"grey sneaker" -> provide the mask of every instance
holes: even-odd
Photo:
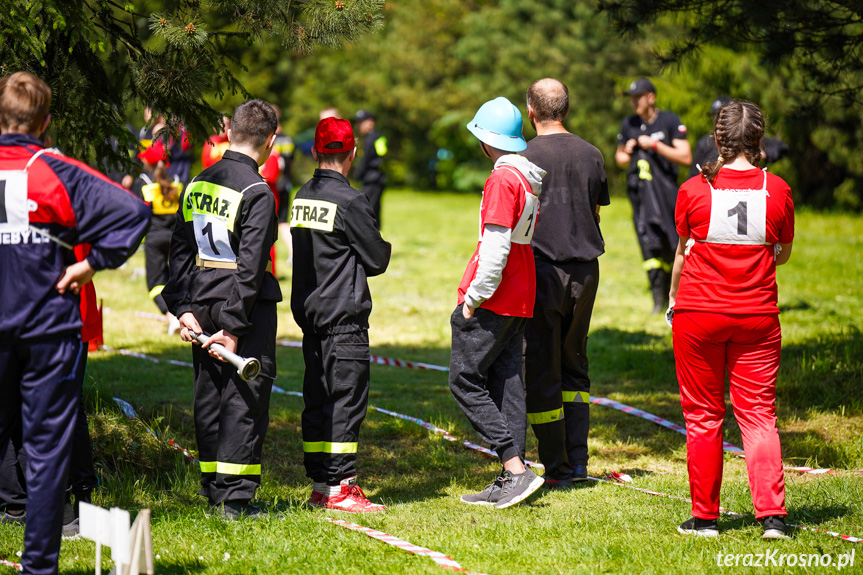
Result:
[[[79,520],[75,508],[72,503],[67,501],[64,505],[62,533],[62,539],[67,540],[73,540],[78,539],[79,533]]]
[[[538,476],[528,468],[524,473],[516,475],[508,471],[504,471],[501,491],[497,502],[494,504],[496,508],[503,509],[517,504],[524,500],[543,485],[544,479]]]
[[[478,493],[462,495],[460,500],[465,503],[475,505],[483,505],[490,506],[495,504],[499,499],[503,482],[503,477],[498,477],[494,482],[490,484],[482,491]]]
[[[0,511],[0,524],[14,524],[24,526],[26,523],[26,512],[23,510],[21,510],[16,513],[12,513],[8,510]]]

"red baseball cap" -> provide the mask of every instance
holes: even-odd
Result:
[[[160,161],[165,160],[167,166],[167,153],[162,142],[160,141],[156,141],[137,155],[138,158],[143,160],[150,164],[155,165]]]
[[[353,131],[351,124],[348,120],[330,117],[319,121],[316,128],[314,145],[317,152],[324,154],[337,154],[351,151],[355,146],[355,141]]]

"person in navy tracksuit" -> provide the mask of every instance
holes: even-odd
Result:
[[[57,574],[64,500],[70,457],[70,443],[75,426],[80,394],[77,373],[82,367],[81,318],[78,293],[98,270],[119,267],[137,247],[148,226],[151,212],[148,206],[98,172],[53,150],[45,149],[39,137],[48,126],[51,91],[45,82],[24,71],[0,78],[0,455],[4,452],[13,428],[20,417],[28,460],[26,475],[28,494],[22,568],[26,574]],[[90,243],[92,252],[78,263],[71,246]]]

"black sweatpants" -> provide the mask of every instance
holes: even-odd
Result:
[[[528,319],[525,330],[525,369],[528,419],[538,440],[540,462],[544,463],[548,479],[566,479],[570,477],[573,465],[588,465],[589,402],[590,382],[588,371],[587,342],[590,322],[598,286],[599,270],[598,261],[558,263],[536,257],[537,292],[533,318]]]
[[[168,260],[172,235],[172,229],[156,228],[148,231],[144,244],[146,277],[147,285],[150,296],[154,301],[161,313],[165,315],[168,311],[167,305],[162,297],[161,292],[169,280]]]
[[[475,430],[497,453],[502,462],[517,456],[523,459],[525,454],[526,424],[525,394],[522,373],[522,353],[525,318],[499,315],[481,307],[476,309],[472,318],[464,319],[462,312],[463,304],[459,304],[451,316],[452,342],[449,383],[452,394]]]
[[[277,320],[275,302],[258,300],[253,307],[250,320],[254,327],[249,333],[239,338],[237,354],[244,357],[255,357],[261,361],[261,374],[251,382],[242,381],[233,365],[218,361],[199,346],[193,345],[193,358],[195,377],[194,417],[201,470],[201,490],[197,493],[206,497],[212,505],[228,501],[245,502],[253,498],[261,480],[262,448],[269,421],[269,403],[273,382],[276,376],[275,351]],[[217,317],[223,302],[206,305],[192,304],[192,312],[204,332],[211,335],[219,330],[213,318]]]
[[[305,370],[303,385],[304,407],[302,415],[302,426],[304,461],[307,476],[315,482],[336,486],[341,480],[357,474],[356,461],[360,428],[367,410],[370,376],[370,354],[368,332],[364,330],[359,332],[325,335],[306,333],[303,338],[303,351]]]

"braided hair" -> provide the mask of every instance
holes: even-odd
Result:
[[[713,134],[719,150],[719,160],[712,162],[707,162],[702,168],[702,173],[712,184],[724,163],[732,161],[743,153],[749,162],[756,166],[761,158],[761,140],[764,133],[764,119],[760,110],[756,105],[746,102],[731,100],[723,105],[715,117]]]

